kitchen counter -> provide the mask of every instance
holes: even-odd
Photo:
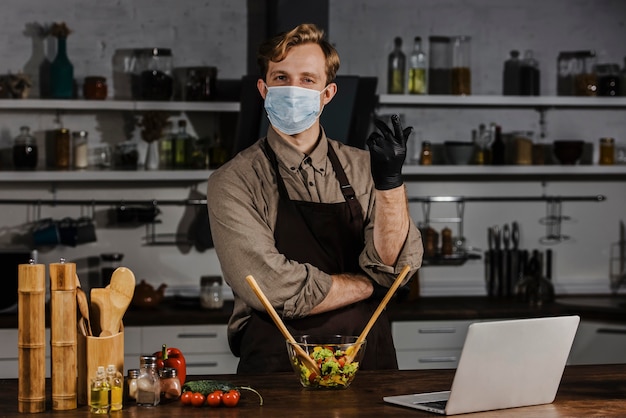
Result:
[[[414,301],[402,301],[394,300],[388,305],[387,312],[392,321],[470,319],[487,319],[552,316],[556,315],[577,314],[584,319],[592,319],[626,323],[626,296],[596,295],[558,297],[556,301],[539,306],[534,306],[512,299],[493,299],[485,297],[424,297]],[[210,310],[202,309],[197,300],[185,298],[167,298],[155,309],[145,309],[131,308],[124,317],[124,326],[178,325],[226,324],[233,309],[233,301],[226,301],[223,308],[218,310]],[[13,313],[0,314],[0,328],[17,328],[17,315]]]
[[[175,402],[152,408],[142,408],[129,404],[121,412],[111,415],[119,417],[134,417],[169,418],[173,416],[196,417],[216,416],[223,417],[278,417],[293,416],[318,418],[322,416],[343,417],[402,417],[413,416],[435,417],[433,414],[387,404],[382,400],[383,396],[449,389],[453,376],[454,370],[414,370],[412,371],[360,372],[351,387],[346,390],[332,391],[316,391],[306,390],[301,387],[292,373],[284,373],[268,376],[246,376],[226,375],[215,377],[241,385],[248,385],[258,390],[264,398],[264,405],[259,407],[257,395],[244,391],[239,405],[235,408],[195,408]],[[506,410],[506,417],[565,417],[624,416],[626,395],[626,365],[606,365],[602,366],[570,366],[566,367],[555,402],[551,404],[518,408]],[[17,379],[0,380],[0,417],[24,417],[30,414],[17,414]],[[48,406],[46,412],[32,415],[39,417],[93,417],[87,406],[67,411],[50,411],[50,384],[48,380]],[[484,417],[503,417],[503,410],[470,415]],[[191,381],[201,376],[194,376]]]

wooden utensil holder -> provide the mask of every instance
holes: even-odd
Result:
[[[98,337],[86,336],[79,332],[78,335],[78,402],[81,406],[89,404],[90,385],[91,381],[96,375],[98,366],[106,367],[114,364],[118,371],[124,375],[124,337],[123,326],[121,326],[119,333],[106,337]]]

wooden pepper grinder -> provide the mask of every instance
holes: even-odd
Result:
[[[45,325],[45,265],[37,264],[31,259],[29,264],[19,264],[18,269],[18,412],[23,413],[37,413],[45,411]]]
[[[77,408],[77,337],[76,318],[77,314],[76,295],[76,283],[75,279],[76,267],[74,263],[66,263],[62,257],[59,263],[53,263],[49,265],[51,298],[50,302],[51,316],[51,358],[52,410],[68,410]]]

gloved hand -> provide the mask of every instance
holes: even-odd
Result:
[[[401,170],[406,157],[407,149],[406,143],[413,129],[409,127],[403,130],[398,115],[395,114],[391,116],[393,131],[381,120],[374,120],[374,123],[381,133],[373,132],[366,141],[370,152],[371,170],[375,188],[379,190],[387,190],[395,188],[403,184],[402,175]]]

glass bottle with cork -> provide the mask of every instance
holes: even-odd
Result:
[[[408,90],[408,94],[426,94],[426,86],[427,88],[426,80],[427,58],[421,46],[421,37],[417,36],[414,39],[414,47],[409,59]]]
[[[69,129],[65,128],[61,128],[55,131],[55,142],[54,140],[55,148],[55,168],[62,170],[66,170],[70,168],[71,151],[70,144],[71,140],[70,137],[70,133]]]
[[[615,143],[614,138],[606,137],[600,138],[599,145],[599,162],[598,160],[599,165],[613,165],[615,162]]]
[[[521,62],[519,58],[520,54],[518,50],[512,50],[510,53],[510,57],[504,62],[503,79],[503,95],[512,96],[520,95],[520,68]]]
[[[431,143],[428,141],[422,141],[422,146],[420,158],[420,165],[432,165],[432,152]]]
[[[96,375],[92,380],[90,386],[90,396],[89,403],[92,414],[108,414],[110,409],[110,404],[109,400],[110,396],[110,387],[107,380],[104,366],[98,366]]]
[[[110,411],[118,411],[122,410],[123,406],[123,377],[117,369],[115,365],[108,365],[106,371],[106,376],[108,384],[110,388]]]
[[[451,78],[451,38],[443,36],[429,36],[429,54],[428,77],[428,90],[429,94],[451,94],[452,79]]]
[[[394,37],[394,48],[388,57],[388,84],[387,88],[388,94],[404,94],[406,58],[405,55],[402,51],[402,37]]]
[[[187,133],[187,121],[183,119],[178,121],[178,131],[175,135],[173,142],[173,147],[172,151],[173,155],[173,168],[180,169],[188,168],[190,164],[190,158],[193,147],[193,137]]]

